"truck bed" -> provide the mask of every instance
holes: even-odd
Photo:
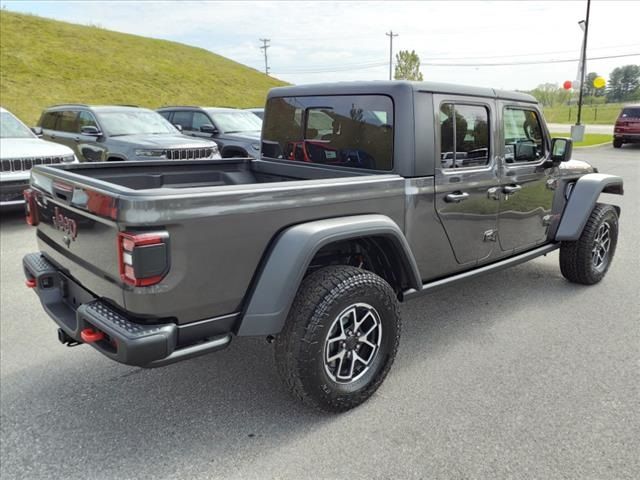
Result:
[[[226,160],[105,163],[89,163],[56,167],[34,167],[32,174],[32,187],[37,193],[39,248],[47,259],[101,300],[150,321],[171,321],[182,324],[220,317],[226,328],[241,311],[244,299],[271,243],[283,229],[298,223],[340,216],[376,213],[387,215],[403,229],[405,180],[397,175],[345,170],[300,163],[243,159]],[[133,287],[122,282],[117,247],[118,232],[168,232],[171,269],[159,284],[147,287]],[[64,224],[68,221],[76,222],[77,234],[72,240]]]
[[[55,167],[61,177],[101,186],[112,192],[131,194],[135,191],[156,195],[171,195],[171,189],[179,189],[236,185],[241,185],[327,178],[343,178],[357,176],[369,176],[368,172],[348,171],[338,171],[310,165],[282,164],[272,162],[248,159],[227,159],[221,160],[129,162],[123,163],[117,162],[85,163]],[[78,176],[83,177],[81,181]]]

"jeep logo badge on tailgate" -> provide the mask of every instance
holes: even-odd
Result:
[[[59,230],[66,234],[65,237],[65,242],[68,246],[70,242],[69,242],[68,238],[75,241],[77,234],[77,224],[75,220],[71,219],[64,215],[60,212],[58,207],[54,207],[53,223],[54,227]]]

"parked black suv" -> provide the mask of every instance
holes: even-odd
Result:
[[[93,106],[76,104],[52,106],[44,111],[37,125],[42,128],[44,138],[71,147],[80,161],[147,160],[158,160],[215,159],[220,157],[216,143],[205,139],[196,139],[185,136],[178,129],[152,110],[130,106]]]
[[[174,106],[161,108],[157,111],[173,124],[181,127],[185,134],[205,138],[211,138],[217,143],[223,158],[242,157],[258,157],[260,149],[260,134],[263,122],[254,113],[244,110],[229,108],[198,107]]]

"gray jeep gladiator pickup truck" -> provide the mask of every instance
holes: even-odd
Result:
[[[551,139],[536,99],[521,93],[434,83],[365,82],[275,88],[268,95],[259,159],[227,159],[212,161],[98,163],[34,167],[26,199],[28,223],[36,226],[40,252],[27,255],[23,261],[27,281],[57,325],[60,342],[70,345],[87,343],[111,359],[134,366],[157,367],[227,347],[233,336],[262,336],[274,341],[277,367],[290,391],[305,403],[327,411],[343,411],[362,403],[379,387],[393,363],[400,337],[399,303],[469,277],[515,265],[559,249],[561,273],[571,282],[594,285],[604,277],[613,259],[617,241],[619,208],[598,202],[601,192],[623,194],[623,179],[600,173],[587,163],[571,159],[572,145],[569,139]]]

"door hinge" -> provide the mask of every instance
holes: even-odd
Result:
[[[488,241],[495,242],[497,239],[497,230],[492,229],[484,232],[484,236],[483,241],[488,242]]]

